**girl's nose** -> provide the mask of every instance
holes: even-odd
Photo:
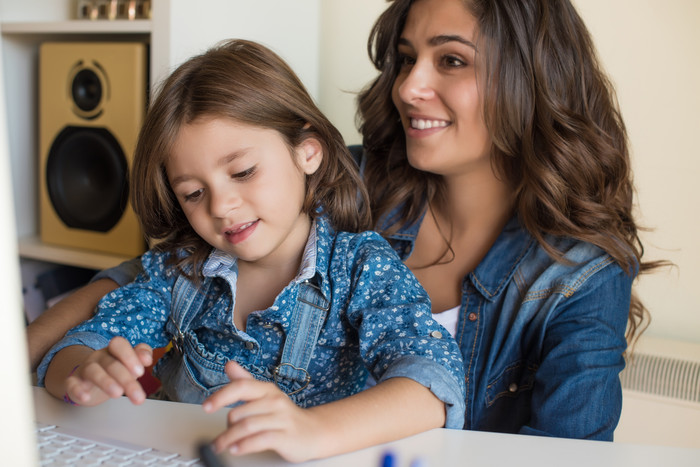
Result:
[[[400,98],[406,103],[411,104],[423,100],[428,100],[435,96],[432,65],[426,61],[416,61],[408,73],[404,76],[403,81],[399,83],[398,93]]]
[[[218,218],[224,218],[233,210],[240,206],[241,199],[237,191],[229,186],[227,189],[210,189],[210,211],[212,216]]]

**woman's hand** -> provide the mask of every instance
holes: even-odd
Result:
[[[227,420],[228,428],[214,440],[214,448],[218,452],[228,449],[233,455],[273,450],[289,462],[300,462],[317,457],[316,449],[323,441],[323,432],[320,421],[314,416],[313,412],[299,407],[274,384],[255,380],[249,373],[234,361],[228,361],[225,370],[231,382],[208,398],[203,404],[204,411],[210,413],[237,402],[245,402],[229,410]]]
[[[132,403],[137,405],[144,402],[146,395],[137,379],[144,374],[145,368],[152,363],[153,355],[151,347],[146,344],[139,344],[134,347],[125,339],[121,337],[116,337],[111,340],[106,348],[92,352],[75,368],[67,378],[65,384],[66,393],[71,400],[80,405],[89,406],[97,405],[111,398],[116,398],[126,395]]]

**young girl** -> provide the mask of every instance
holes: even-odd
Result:
[[[232,404],[228,429],[215,440],[215,447],[241,454],[273,448],[291,462],[322,457],[394,439],[437,426],[462,428],[464,413],[464,380],[460,350],[432,318],[428,296],[391,248],[376,232],[356,233],[370,225],[367,195],[350,155],[338,133],[316,107],[291,69],[271,51],[248,41],[230,41],[184,63],[167,80],[148,113],[136,149],[132,178],[132,202],[147,235],[161,242],[141,258],[143,271],[132,283],[107,295],[100,303],[95,317],[75,328],[51,350],[38,369],[38,378],[53,395],[80,405],[94,405],[125,394],[137,405],[146,397],[137,380],[152,359],[152,347],[174,346],[156,365],[155,372],[168,399],[202,404],[207,412]],[[380,383],[360,394],[369,373]]]

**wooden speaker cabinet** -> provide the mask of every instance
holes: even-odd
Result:
[[[146,44],[131,42],[46,42],[39,47],[39,190],[40,236],[44,243],[116,254],[136,256],[144,252],[146,243],[137,219],[128,201],[130,170],[138,134],[146,108],[147,82],[147,51]]]

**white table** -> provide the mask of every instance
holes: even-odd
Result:
[[[396,442],[302,465],[332,467],[378,467],[381,456],[389,449],[395,452],[398,460],[397,467],[408,467],[413,460],[420,456],[428,467],[440,467],[453,465],[478,467],[493,466],[533,467],[562,466],[600,467],[607,466],[627,466],[700,467],[700,449],[692,449],[564,439],[440,429],[437,429]],[[43,388],[33,388],[36,420],[43,423],[55,424],[81,431],[195,457],[198,443],[203,440],[210,440],[225,427],[225,411],[207,415],[198,405],[148,400],[142,406],[134,406],[125,398],[110,401],[97,407],[88,408],[71,406],[50,396]],[[235,467],[280,466],[289,465],[272,452],[259,455],[224,459]]]

